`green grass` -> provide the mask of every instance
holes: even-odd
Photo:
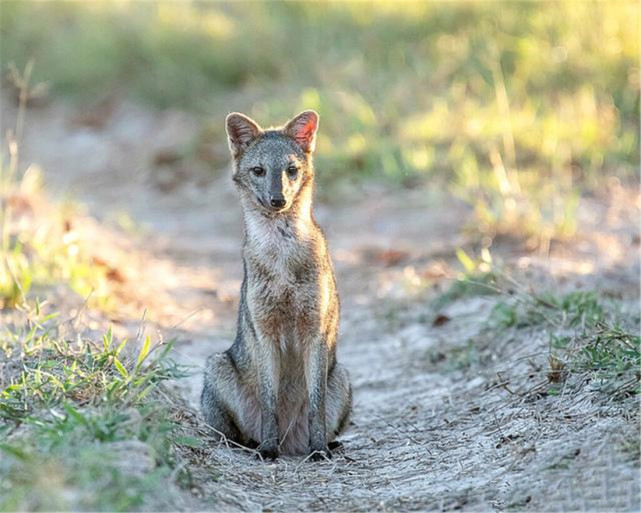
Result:
[[[641,393],[640,375],[641,359],[641,338],[639,334],[613,323],[604,323],[596,326],[596,330],[581,334],[571,347],[566,348],[565,353],[570,363],[570,372],[590,372],[592,381],[592,386],[596,389],[616,398],[622,398]]]
[[[151,345],[149,338],[136,344],[115,340],[110,328],[101,340],[85,339],[79,333],[63,336],[59,333],[61,325],[55,315],[44,315],[37,304],[35,309],[24,314],[20,320],[3,328],[0,333],[1,360],[4,370],[0,383],[0,511],[29,510],[43,511],[72,510],[130,511],[151,503],[165,508],[175,497],[170,496],[172,487],[180,484],[178,464],[184,465],[176,447],[199,440],[191,436],[188,428],[174,420],[174,411],[180,408],[166,399],[173,394],[162,389],[162,382],[182,377],[185,372],[167,357],[172,344]]]
[[[548,378],[550,382],[549,392],[554,395],[562,390],[568,377],[578,376],[594,390],[604,393],[609,397],[623,398],[640,393],[641,342],[639,318],[630,317],[619,312],[619,307],[615,302],[602,299],[596,291],[575,291],[563,295],[520,293],[496,304],[488,317],[487,324],[489,332],[504,332],[508,330],[534,330],[545,333],[549,341],[549,365]]]
[[[539,295],[519,296],[516,300],[508,301],[502,301],[496,304],[491,313],[488,321],[490,325],[497,328],[524,327],[539,325],[547,323],[560,326],[591,328],[605,318],[605,309],[599,300],[596,292],[576,291],[560,296],[549,293],[544,293]]]
[[[355,3],[199,3],[193,2],[49,3],[3,1],[0,28],[2,63],[15,62],[20,70],[29,59],[35,59],[34,80],[49,82],[53,95],[65,95],[86,105],[111,95],[124,95],[156,107],[179,107],[191,110],[203,118],[203,132],[196,144],[210,147],[224,141],[223,117],[230,109],[244,111],[264,123],[281,122],[303,107],[319,110],[322,119],[317,154],[321,195],[329,196],[333,185],[367,179],[387,180],[388,184],[413,187],[422,182],[448,189],[474,207],[473,229],[491,235],[514,232],[544,242],[553,237],[569,237],[576,231],[576,210],[582,188],[601,187],[606,175],[633,181],[639,165],[639,59],[638,6],[637,2],[479,3],[442,3],[404,2],[401,10],[395,2]],[[213,159],[216,166],[224,165],[228,158],[224,150]]]
[[[139,403],[155,388],[156,383],[174,377],[175,371],[169,368],[165,359],[169,346],[165,347],[159,357],[143,369],[142,365],[149,353],[150,339],[146,338],[137,358],[126,365],[121,360],[127,339],[115,345],[111,329],[104,336],[101,342],[77,340],[70,341],[57,337],[56,313],[43,318],[28,322],[22,326],[13,326],[2,334],[0,347],[10,362],[13,357],[20,357],[21,372],[11,378],[12,382],[3,389],[1,397],[0,414],[4,418],[17,421],[28,416],[34,407],[51,408],[70,398],[83,405],[98,406],[104,402]]]
[[[641,319],[637,312],[631,315],[620,302],[604,297],[597,291],[573,291],[562,294],[527,290],[501,270],[499,265],[493,264],[490,254],[486,251],[481,259],[476,260],[460,250],[456,253],[465,270],[451,286],[432,300],[430,306],[435,313],[452,303],[467,298],[492,295],[496,298],[478,341],[470,340],[466,346],[459,345],[444,351],[435,351],[427,355],[430,364],[452,369],[464,369],[483,361],[485,349],[491,352],[496,340],[507,337],[516,340],[542,334],[548,341],[548,395],[554,395],[573,390],[580,390],[588,382],[591,389],[602,393],[607,397],[623,398],[639,394],[641,389]],[[568,388],[566,384],[570,377],[572,382]]]

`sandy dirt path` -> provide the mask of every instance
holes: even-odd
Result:
[[[406,191],[390,196],[380,189],[354,191],[355,200],[317,207],[317,217],[327,234],[335,263],[342,304],[341,336],[338,357],[350,372],[354,389],[354,407],[351,425],[342,439],[345,445],[330,463],[313,464],[286,457],[273,464],[256,461],[251,455],[223,447],[209,448],[221,476],[205,485],[202,501],[187,501],[185,508],[233,510],[519,510],[633,510],[639,503],[638,466],[615,447],[639,432],[629,408],[614,404],[597,412],[591,406],[571,399],[529,398],[527,392],[543,376],[539,366],[546,358],[540,333],[523,333],[528,340],[502,341],[485,366],[458,366],[439,361],[440,355],[461,354],[468,341],[482,340],[485,321],[496,299],[489,297],[468,297],[454,302],[441,311],[450,321],[437,327],[424,283],[444,287],[453,274],[454,250],[466,242],[460,227],[467,211],[463,206],[421,191]],[[140,233],[119,233],[131,241],[126,250],[138,273],[128,277],[147,299],[146,328],[177,339],[175,358],[193,368],[194,374],[180,385],[187,400],[196,405],[202,377],[199,370],[208,354],[226,349],[233,338],[241,275],[241,214],[227,170],[211,177],[201,170],[171,185],[159,184],[151,162],[156,152],[178,147],[196,133],[196,122],[179,112],[151,114],[123,104],[99,130],[77,125],[67,106],[54,106],[28,112],[22,160],[42,165],[48,190],[58,197],[72,196],[85,204],[89,213],[114,230],[123,211],[133,220]],[[568,270],[580,265],[609,271],[605,286],[622,287],[632,299],[638,292],[638,267],[625,267],[626,237],[615,232],[603,243],[620,245],[622,254],[594,252],[594,241],[585,251],[563,252],[544,261],[508,245],[501,250],[504,260],[532,266],[538,284],[563,282],[567,288],[580,279],[573,275],[555,276],[549,269]],[[142,309],[130,309],[116,321],[133,330],[142,316]],[[13,107],[4,102],[2,118],[11,119]]]

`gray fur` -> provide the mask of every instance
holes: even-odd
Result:
[[[261,456],[274,459],[280,454],[312,454],[312,460],[332,455],[328,446],[346,425],[351,407],[351,388],[347,372],[336,360],[336,347],[339,322],[339,303],[333,269],[325,239],[313,216],[312,207],[314,172],[312,157],[318,120],[316,112],[306,111],[297,116],[281,129],[262,130],[253,120],[234,112],[227,117],[226,126],[234,165],[233,178],[239,193],[245,224],[245,239],[243,249],[244,278],[242,283],[236,340],[226,352],[208,357],[201,400],[202,414],[209,424],[228,438],[244,445],[258,443]]]

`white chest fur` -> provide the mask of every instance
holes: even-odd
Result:
[[[272,218],[265,217],[259,214],[246,215],[246,226],[247,248],[261,264],[269,269],[273,279],[289,282],[293,278],[292,272],[305,259],[310,257],[308,251],[309,245],[310,230],[307,225],[299,220],[289,218],[285,216]]]

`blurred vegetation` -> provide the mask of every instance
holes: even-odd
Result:
[[[114,305],[109,286],[109,266],[100,265],[88,250],[85,243],[79,240],[78,233],[72,226],[71,216],[64,206],[52,206],[42,196],[40,171],[32,165],[18,180],[13,159],[9,164],[0,162],[0,309],[20,306],[27,298],[43,294],[45,290],[62,284],[93,306],[108,310]]]
[[[576,228],[575,210],[582,190],[602,187],[606,176],[634,179],[639,163],[639,7],[637,2],[455,3],[401,2],[351,3],[265,2],[202,3],[198,2],[37,3],[4,1],[0,29],[3,66],[14,61],[19,68],[35,58],[35,79],[48,82],[53,91],[87,103],[118,93],[160,108],[177,107],[193,110],[205,120],[203,132],[206,142],[224,139],[222,116],[229,110],[241,110],[266,123],[284,120],[303,107],[317,109],[322,119],[317,161],[321,186],[366,178],[389,179],[389,183],[410,186],[435,181],[475,207],[474,227],[487,235],[512,231],[544,240],[573,234]],[[222,166],[228,157],[223,154],[215,165]]]

